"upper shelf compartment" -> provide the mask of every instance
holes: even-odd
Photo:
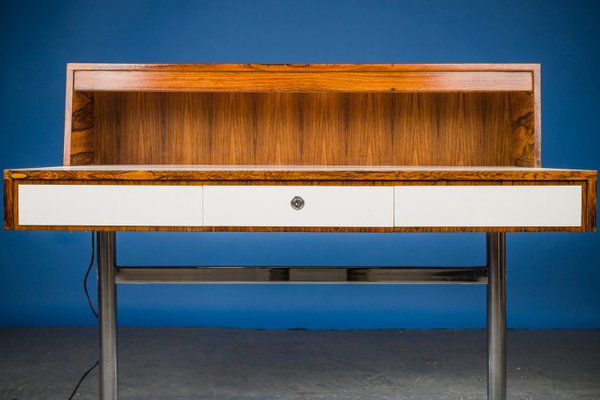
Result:
[[[541,167],[539,64],[396,65],[193,65],[69,64],[67,74],[64,165],[158,164],[163,165],[313,165],[402,166],[504,166]]]
[[[538,65],[517,64],[417,65],[270,65],[255,64],[233,65],[155,65],[69,64],[69,70],[73,72],[73,90],[79,91],[230,92],[390,92],[409,92],[413,93],[432,92],[497,92],[534,91]]]

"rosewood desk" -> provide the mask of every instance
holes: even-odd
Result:
[[[5,170],[4,229],[97,231],[100,338],[100,399],[117,400],[116,283],[335,283],[458,283],[487,284],[489,368],[488,399],[506,399],[505,292],[505,232],[592,231],[596,228],[596,171],[541,168],[540,67],[532,64],[414,65],[168,65],[68,64],[63,167]],[[487,264],[481,267],[235,267],[129,267],[116,265],[116,231],[252,231],[363,232],[485,232],[487,236]]]

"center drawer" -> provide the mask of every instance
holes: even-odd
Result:
[[[233,186],[205,186],[203,193],[203,217],[205,226],[280,226],[303,227],[392,227],[394,223],[394,188],[390,186]]]

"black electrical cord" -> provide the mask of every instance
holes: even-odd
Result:
[[[87,281],[95,260],[95,234],[96,233],[92,232],[91,237],[91,255],[89,265],[83,280],[83,286],[84,290],[90,309],[94,316],[98,319],[98,314],[94,307],[89,294],[87,287]],[[75,387],[68,400],[72,400],[77,392],[80,386],[91,371],[95,369],[99,364],[99,360],[97,360],[92,367],[87,370],[81,377]]]
[[[91,371],[95,369],[99,364],[99,360],[97,360],[94,365],[85,372],[81,377],[79,381],[71,394],[69,398],[69,400],[72,400],[76,393],[79,388],[79,387]]]
[[[90,260],[83,282],[84,291],[90,308],[94,316],[98,319],[98,314],[91,300],[87,287],[87,281],[95,260],[95,232],[91,232],[91,255]]]

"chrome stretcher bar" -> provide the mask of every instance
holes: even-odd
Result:
[[[488,264],[484,267],[145,267],[117,267],[116,262],[116,232],[97,232],[99,317],[101,357],[100,362],[100,399],[105,400],[118,400],[117,354],[116,284],[173,283],[282,283],[307,284],[328,283],[409,283],[487,284],[488,358],[488,400],[501,400],[506,398],[506,280],[505,233],[487,233],[486,250]]]
[[[319,283],[385,283],[438,284],[442,283],[487,284],[487,269],[483,267],[368,267],[254,267],[247,266],[239,267],[141,267],[115,267],[115,280],[116,284],[177,283],[233,283],[237,284],[248,283],[291,283],[295,284],[306,283],[314,284]]]

